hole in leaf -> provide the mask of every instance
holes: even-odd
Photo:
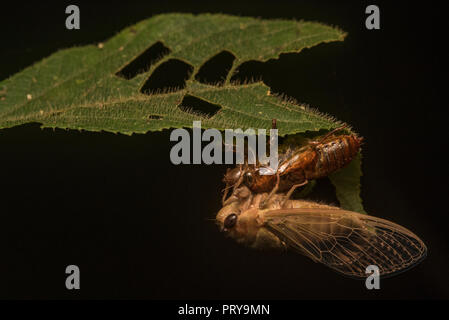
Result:
[[[190,95],[186,95],[178,107],[185,112],[192,113],[192,112],[200,114],[206,118],[210,118],[216,114],[221,108],[221,106],[214,104],[210,103],[206,101]]]
[[[185,87],[185,83],[189,78],[194,68],[190,65],[182,61],[175,59],[171,59],[157,67],[154,71],[150,77],[144,84],[140,91],[145,94],[150,94],[157,93],[165,91],[174,90],[179,90]]]
[[[312,105],[318,105],[323,112],[331,112],[335,105],[336,101],[341,101],[341,81],[351,74],[342,68],[343,55],[345,51],[343,44],[335,42],[333,43],[323,43],[312,48],[303,50],[299,53],[291,53],[281,54],[279,59],[270,60],[265,63],[264,74],[264,81],[271,89],[273,93],[283,93],[298,99],[302,102]],[[342,108],[344,113],[340,113],[340,117],[344,118],[346,114],[352,112],[347,108]]]
[[[170,53],[170,49],[166,47],[161,42],[157,42],[142,53],[130,63],[120,70],[116,75],[129,80],[133,78],[139,74],[144,73],[148,71],[152,65],[158,61],[166,55]]]
[[[163,118],[162,116],[156,115],[149,115],[148,118],[150,120],[162,120]]]
[[[204,63],[195,77],[196,80],[203,83],[219,85],[224,83],[228,74],[232,67],[235,57],[233,54],[227,51],[222,51]]]
[[[265,69],[265,63],[259,61],[251,60],[241,64],[241,65],[237,67],[234,73],[231,78],[231,82],[236,82],[240,83],[249,82],[254,82],[259,80],[264,77]]]

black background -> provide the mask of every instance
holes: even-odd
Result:
[[[442,10],[437,4],[422,6],[399,1],[393,5],[381,2],[323,2],[277,1],[177,2],[129,1],[120,3],[61,2],[57,4],[22,3],[7,7],[2,5],[0,16],[0,81],[62,48],[101,42],[114,35],[121,29],[153,15],[166,12],[217,12],[266,18],[292,18],[316,21],[338,26],[349,34],[343,43],[325,44],[297,54],[284,55],[265,64],[260,75],[273,91],[284,93],[350,124],[364,137],[362,192],[365,208],[370,214],[392,220],[411,229],[424,240],[429,249],[428,257],[417,267],[393,278],[382,280],[380,290],[367,291],[363,282],[348,279],[293,253],[253,251],[223,237],[212,220],[220,206],[222,184],[221,179],[227,167],[202,165],[174,166],[169,161],[169,131],[130,136],[61,130],[40,129],[38,124],[25,125],[0,131],[0,181],[1,185],[0,230],[0,298],[134,298],[167,299],[332,299],[449,298],[447,267],[449,260],[447,189],[445,110],[447,106],[439,100],[438,89],[446,86],[440,78],[443,53],[437,46],[444,41]],[[76,3],[81,9],[81,30],[65,30],[65,6]],[[368,4],[378,4],[381,11],[381,30],[366,30],[364,10]],[[81,268],[81,291],[65,289],[65,266],[75,264]]]

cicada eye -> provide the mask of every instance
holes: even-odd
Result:
[[[252,185],[253,181],[253,176],[251,172],[247,172],[245,175],[245,181],[248,186]]]
[[[228,230],[234,227],[237,221],[237,215],[234,213],[232,213],[225,218],[223,226],[224,226],[224,230]]]

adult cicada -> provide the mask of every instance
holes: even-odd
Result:
[[[425,257],[427,249],[422,240],[409,230],[393,222],[368,215],[345,210],[340,208],[304,200],[289,200],[289,194],[279,193],[274,195],[267,201],[268,193],[253,193],[247,186],[241,186],[235,190],[234,195],[216,216],[216,220],[222,231],[239,242],[255,248],[290,248],[343,274],[358,278],[367,277],[366,268],[371,265],[377,266],[381,276],[392,275],[407,269],[417,264]],[[266,205],[263,209],[259,204],[265,201]]]

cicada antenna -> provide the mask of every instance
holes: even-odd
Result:
[[[222,199],[222,204],[223,206],[226,200],[227,196],[227,195],[229,191],[229,189],[230,189],[234,186],[232,185],[227,184],[225,188],[221,191],[224,192]]]

